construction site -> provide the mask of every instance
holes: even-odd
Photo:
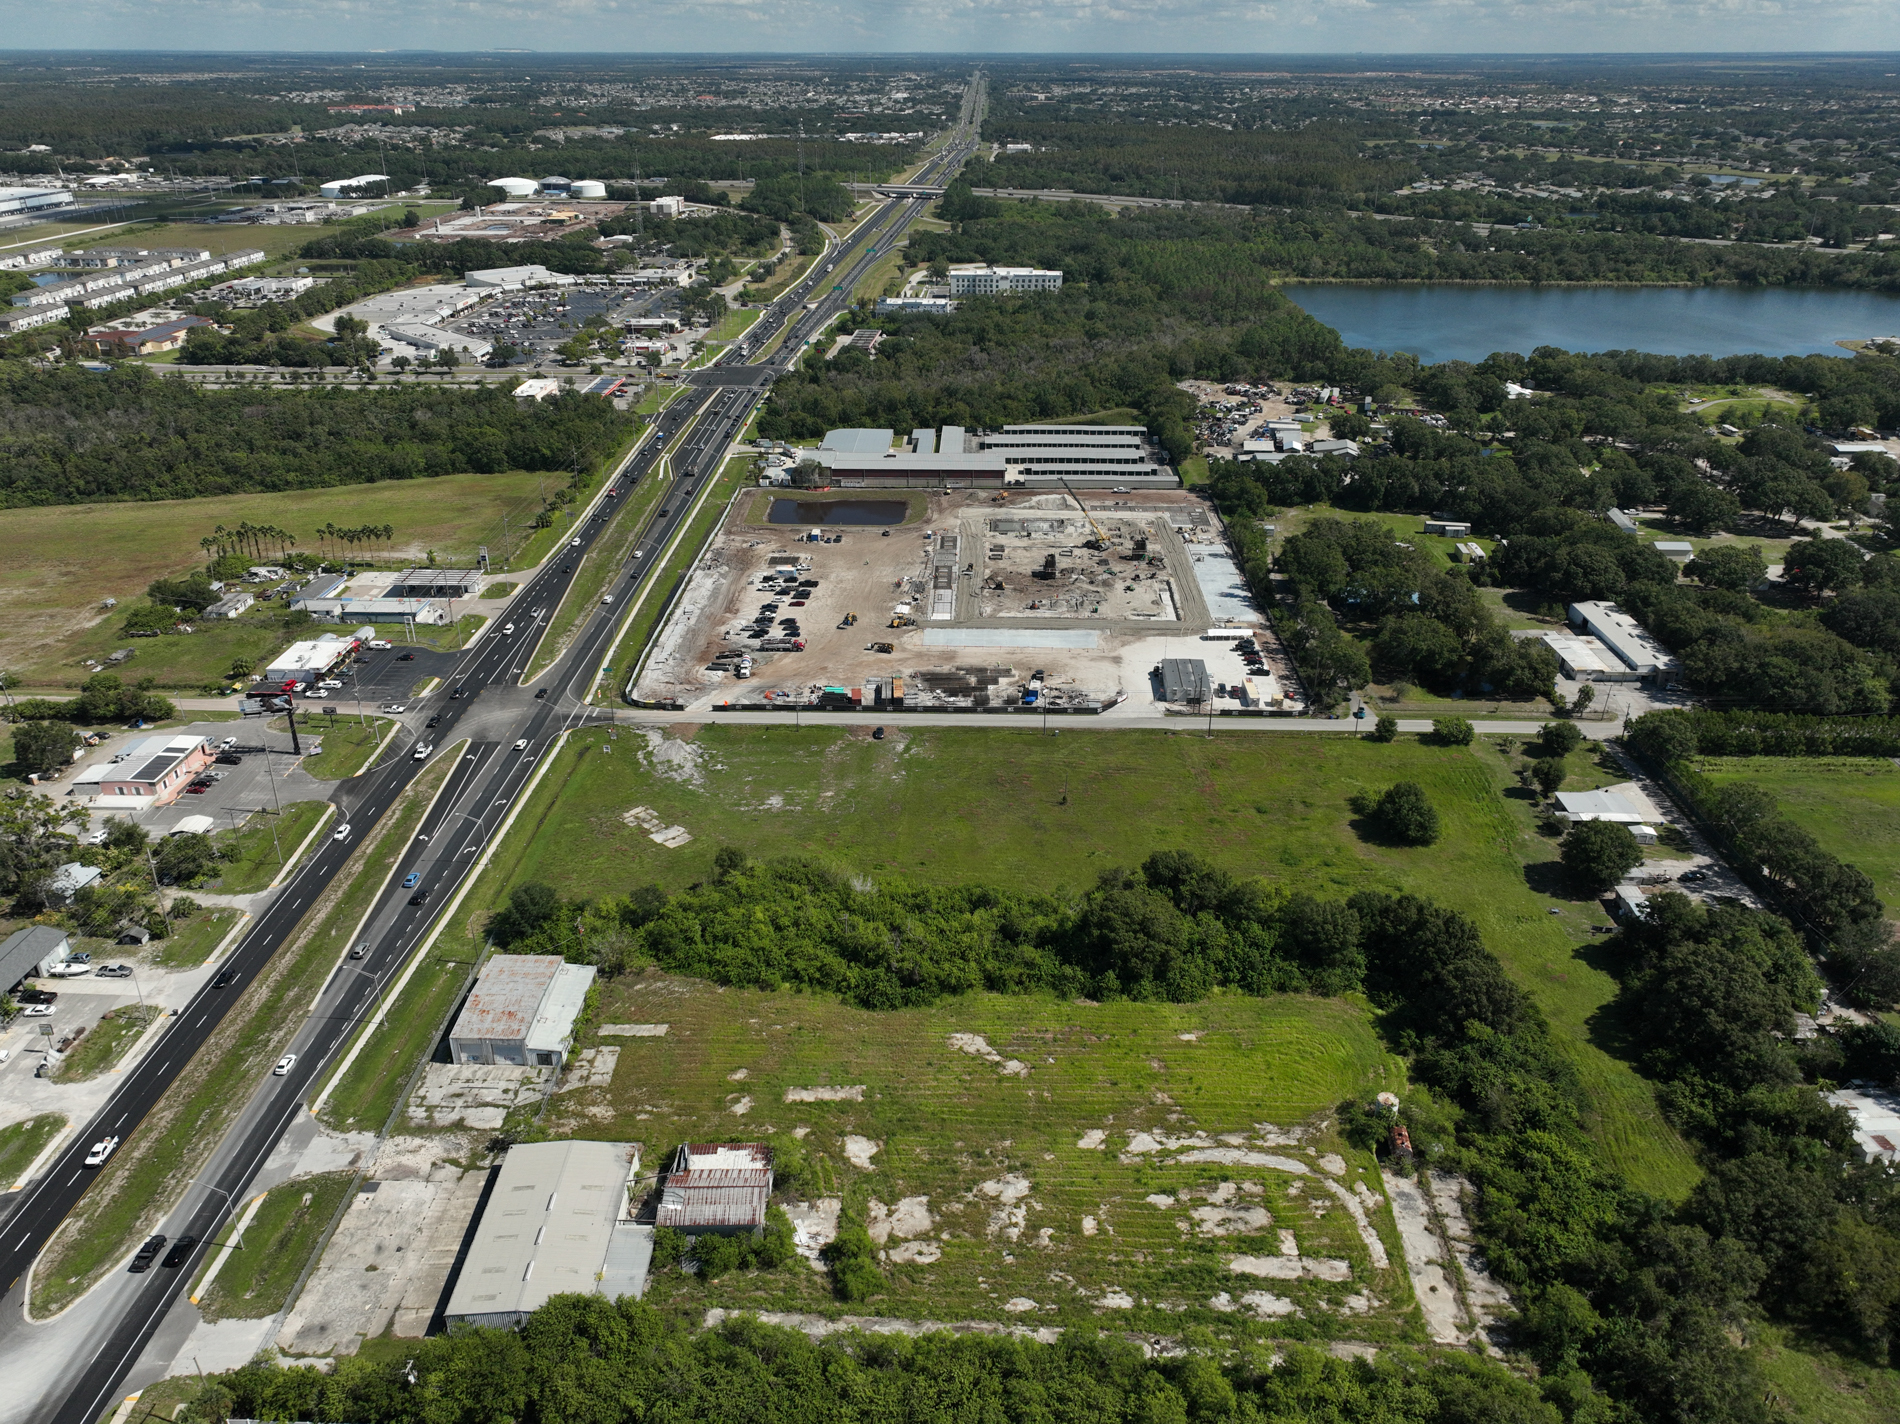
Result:
[[[633,700],[707,711],[721,706],[1151,715],[1162,710],[1289,713],[1305,707],[1297,678],[1236,565],[1219,517],[1199,494],[1170,490],[1011,493],[982,490],[854,492],[745,489],[735,498],[626,689]]]

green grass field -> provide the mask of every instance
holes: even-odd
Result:
[[[149,582],[189,571],[204,560],[198,541],[216,525],[249,521],[279,525],[313,542],[312,530],[330,521],[389,523],[397,529],[398,554],[423,558],[431,548],[445,565],[471,561],[478,543],[501,549],[505,512],[518,539],[540,503],[536,475],[516,474],[455,476],[328,489],[175,501],[51,506],[0,511],[0,540],[13,552],[0,571],[0,665],[18,672],[29,687],[77,686],[87,674],[79,659],[104,656],[120,646],[135,649],[124,670],[128,676],[156,675],[166,687],[194,687],[222,679],[233,656],[266,657],[294,637],[265,614],[252,614],[184,636],[130,640],[122,634],[123,612],[103,609],[103,599],[116,598],[122,608],[142,599]]]
[[[94,1028],[69,1051],[53,1076],[61,1083],[81,1082],[95,1077],[113,1068],[149,1025],[163,1012],[158,1006],[132,1004],[107,1011]]]
[[[316,1248],[337,1207],[354,1180],[354,1172],[337,1172],[291,1180],[271,1190],[208,1290],[201,1295],[198,1306],[206,1320],[267,1318],[282,1309],[296,1280]],[[219,1244],[236,1238],[231,1222],[219,1233]]]
[[[1346,1001],[1225,996],[1194,1005],[1088,1004],[976,994],[925,1010],[878,1013],[846,1007],[819,995],[738,991],[650,972],[621,978],[602,991],[601,1022],[668,1022],[666,1038],[587,1037],[584,1047],[620,1045],[612,1086],[560,1094],[545,1123],[555,1135],[642,1141],[650,1167],[676,1142],[761,1138],[809,1158],[813,1171],[800,1195],[838,1197],[858,1213],[920,1197],[933,1222],[918,1239],[941,1257],[889,1263],[886,1288],[865,1306],[841,1306],[807,1265],[707,1282],[673,1272],[652,1279],[648,1298],[664,1306],[849,1311],[941,1320],[1071,1321],[1092,1318],[1112,1290],[1132,1298],[1116,1325],[1175,1333],[1190,1322],[1231,1331],[1236,1319],[1208,1305],[1220,1291],[1238,1295],[1264,1283],[1228,1269],[1233,1254],[1276,1255],[1280,1230],[1292,1230],[1303,1254],[1352,1262],[1352,1280],[1266,1283],[1305,1312],[1275,1326],[1278,1333],[1384,1340],[1419,1337],[1390,1217],[1373,1211],[1392,1265],[1376,1269],[1351,1220],[1310,1172],[1122,1153],[1136,1132],[1184,1137],[1200,1132],[1261,1151],[1263,1134],[1321,1119],[1347,1094],[1405,1088],[1402,1063],[1384,1051],[1360,1006]],[[1344,1180],[1380,1187],[1374,1163],[1321,1128],[1282,1155],[1311,1165],[1316,1150],[1346,1157]],[[1202,1227],[1188,1213],[1215,1192],[1251,1215]],[[957,1034],[978,1034],[1022,1071],[1009,1073],[949,1042]],[[862,1101],[786,1102],[787,1089],[861,1086]],[[880,1144],[865,1169],[848,1160],[847,1136]],[[1020,1215],[1009,1221],[996,1189],[1020,1182]],[[1347,1298],[1368,1292],[1381,1303],[1367,1312]]]
[[[1891,907],[1900,907],[1900,766],[1885,758],[1755,758],[1703,758],[1696,765],[1716,783],[1749,782],[1772,794],[1789,818],[1811,834],[1827,849],[1874,879],[1880,897]]]
[[[45,1113],[0,1129],[0,1190],[7,1189],[66,1124],[68,1118],[58,1113]]]
[[[379,744],[389,729],[388,719],[374,717],[363,719],[340,710],[334,717],[320,714],[314,718],[305,717],[304,733],[320,735],[323,739],[321,754],[303,759],[302,769],[313,778],[324,781],[335,781],[358,775],[364,769],[372,749]]]
[[[220,943],[242,913],[235,908],[219,907],[201,911],[175,929],[173,934],[158,943],[157,951],[150,956],[154,963],[170,969],[190,968],[203,963]]]
[[[325,802],[304,801],[287,804],[280,816],[268,811],[255,813],[236,832],[224,832],[216,837],[220,850],[230,857],[223,863],[213,889],[226,894],[246,894],[268,887],[294,858],[299,848],[330,806]]]
[[[544,880],[571,896],[600,894],[651,881],[673,889],[709,876],[714,850],[729,842],[756,856],[809,855],[856,874],[938,883],[983,882],[1076,893],[1105,869],[1131,865],[1158,849],[1193,850],[1238,873],[1328,896],[1365,888],[1422,892],[1471,915],[1489,945],[1548,1015],[1592,1097],[1591,1129],[1610,1161],[1642,1188],[1676,1197],[1697,1179],[1687,1148],[1659,1114],[1649,1084],[1600,1045],[1601,1011],[1617,995],[1616,981],[1597,963],[1592,930],[1609,922],[1598,903],[1570,898],[1556,870],[1556,843],[1539,832],[1532,798],[1516,786],[1522,748],[1508,757],[1483,742],[1471,749],[1429,747],[1410,735],[1383,746],[1348,736],[1069,731],[1054,739],[1025,730],[901,727],[896,736],[873,743],[867,730],[686,725],[668,733],[692,740],[697,766],[685,779],[655,773],[643,733],[588,732],[570,739],[464,908],[464,956],[477,946],[481,914],[521,880]],[[1416,779],[1439,810],[1447,829],[1439,844],[1418,851],[1369,845],[1352,831],[1349,797]],[[680,850],[663,849],[621,818],[643,804],[696,837]],[[1581,755],[1571,758],[1579,786],[1596,774]]]

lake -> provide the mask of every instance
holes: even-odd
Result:
[[[1573,351],[1634,350],[1673,355],[1800,354],[1848,355],[1836,341],[1900,335],[1900,296],[1837,289],[1709,287],[1588,287],[1433,284],[1288,284],[1286,294],[1311,315],[1336,329],[1349,347],[1414,353],[1428,363],[1454,359],[1477,362],[1496,350],[1527,354],[1545,344]]]

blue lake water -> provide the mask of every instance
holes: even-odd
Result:
[[[1527,354],[1545,344],[1573,351],[1636,350],[1672,355],[1797,354],[1848,355],[1837,340],[1900,336],[1900,296],[1832,289],[1707,287],[1681,288],[1488,286],[1445,284],[1289,284],[1286,295],[1316,318],[1336,329],[1349,347],[1411,352],[1430,363],[1453,359],[1479,361],[1496,350]]]

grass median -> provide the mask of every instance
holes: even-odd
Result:
[[[294,1180],[272,1189],[241,1236],[236,1238],[235,1222],[228,1223],[218,1235],[217,1246],[235,1238],[239,1242],[200,1299],[199,1308],[205,1320],[265,1319],[282,1309],[294,1284],[317,1246],[338,1205],[356,1177],[347,1170]]]
[[[604,592],[624,566],[650,521],[652,511],[679,489],[676,478],[661,479],[651,470],[631,491],[622,494],[605,528],[585,553],[568,590],[556,609],[528,667],[527,681],[533,681],[556,662],[598,605]],[[687,436],[685,431],[673,442],[675,447]]]
[[[297,1031],[356,925],[455,759],[443,756],[414,781],[235,1004],[226,1017],[94,1181],[36,1263],[31,1280],[31,1307],[40,1316],[63,1310],[114,1267],[156,1225],[203,1166],[260,1080]],[[170,1051],[163,1035],[150,1052],[163,1066]]]

